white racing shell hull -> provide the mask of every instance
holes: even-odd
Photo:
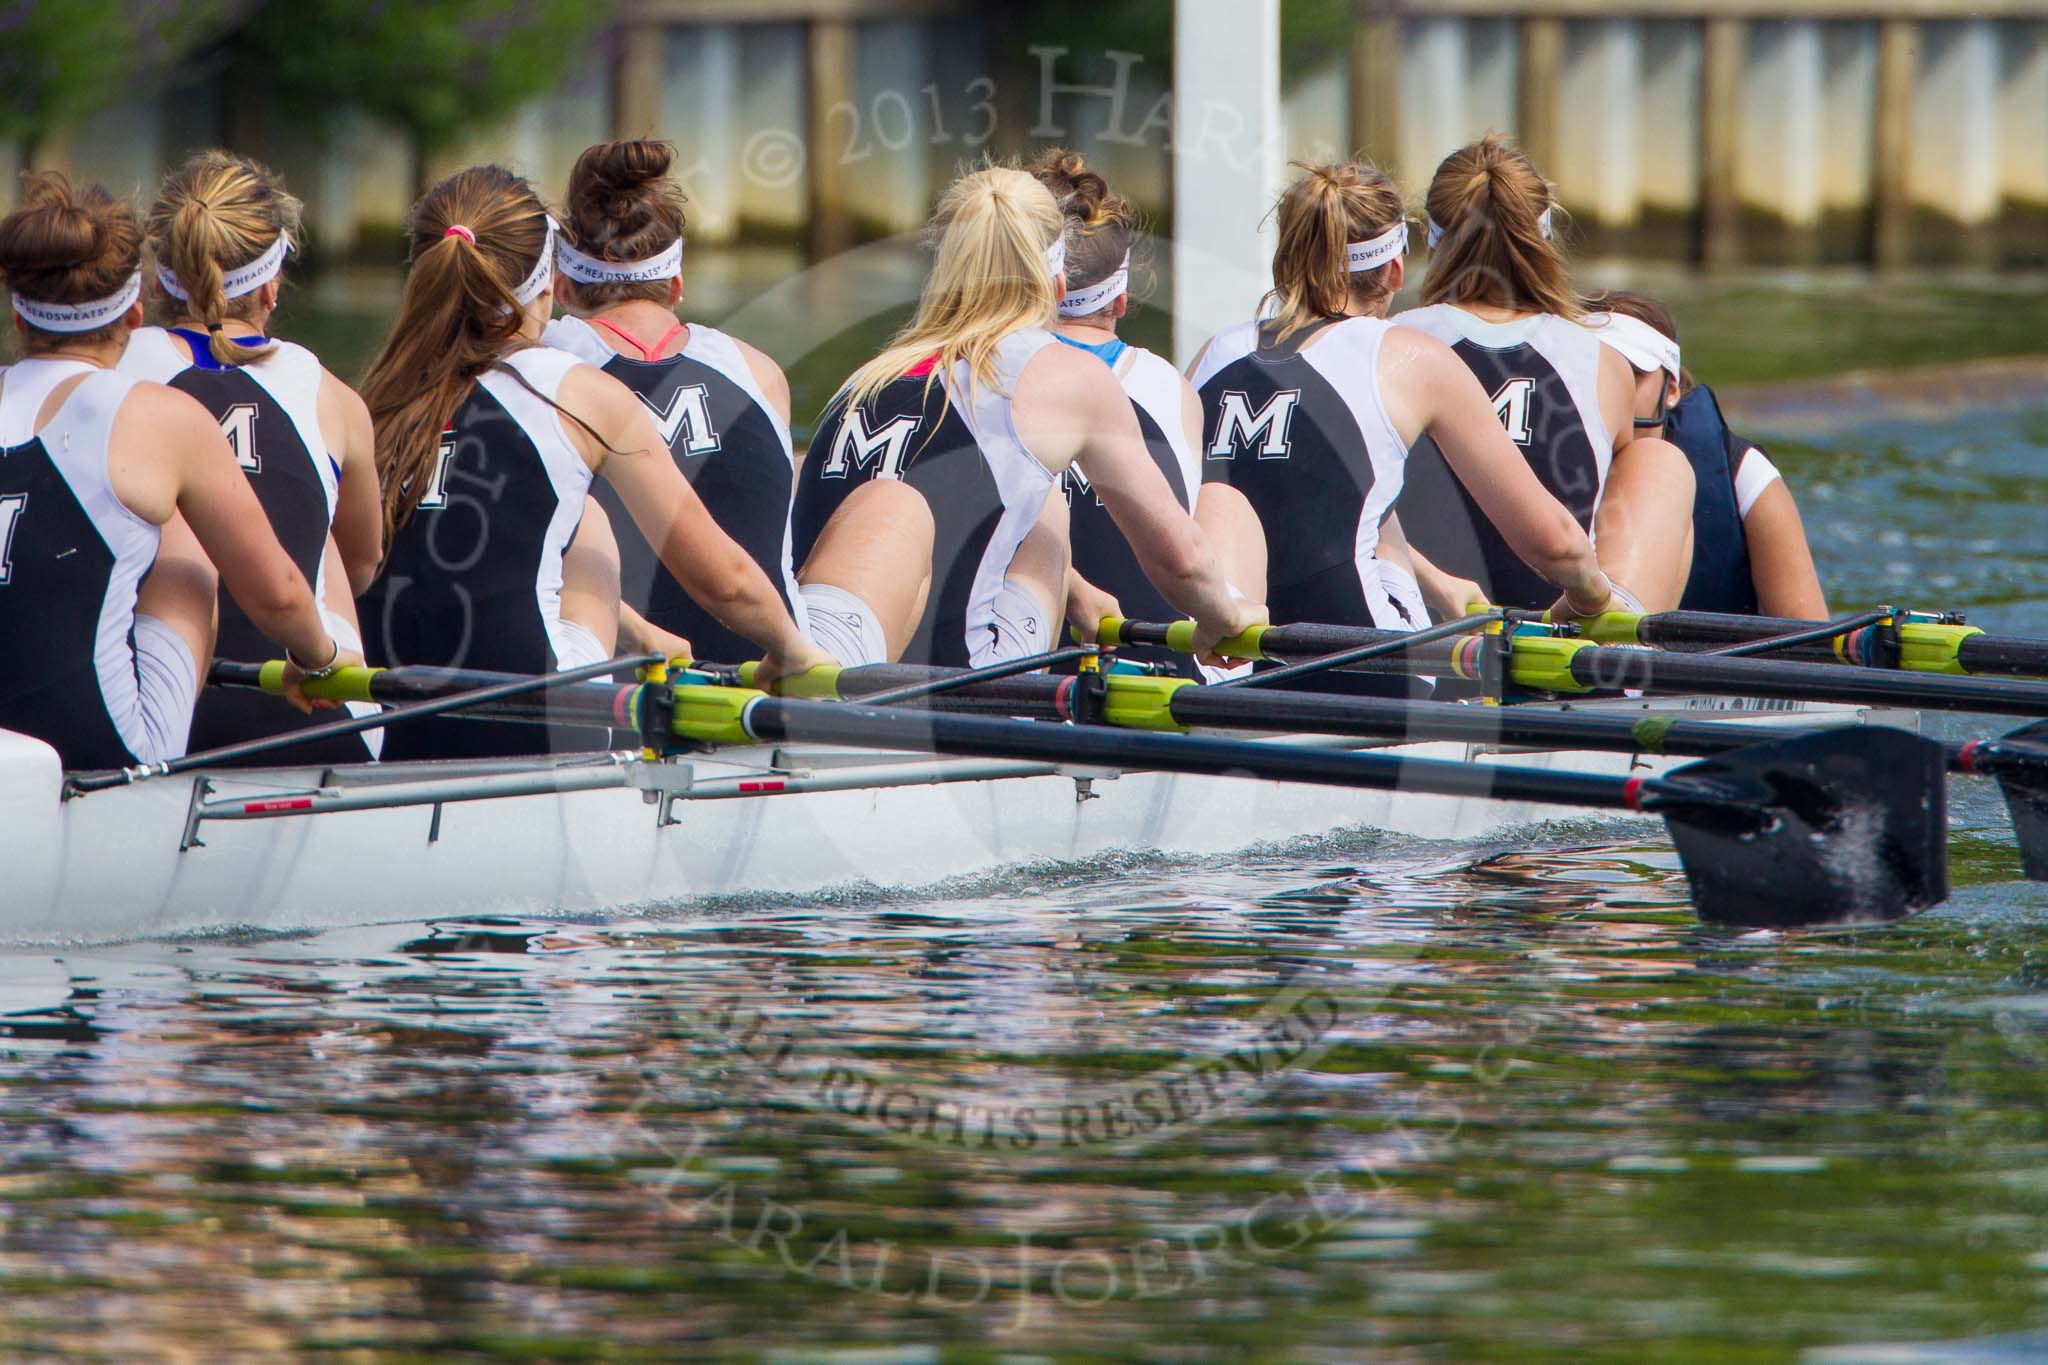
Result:
[[[0,731],[0,942],[102,942],[229,929],[292,931],[432,916],[596,914],[720,898],[811,893],[852,884],[913,888],[1027,863],[1133,850],[1207,856],[1357,827],[1442,840],[1480,840],[1548,819],[1586,819],[1587,811],[1520,803],[1267,782],[820,750],[735,749],[652,764],[600,756],[536,763],[430,764],[348,770],[234,770],[162,778],[66,800],[55,753],[37,741]],[[1584,752],[1484,753],[1461,743],[1418,743],[1385,750],[1419,757],[1618,774],[1663,771],[1684,761]],[[1730,719],[1809,725],[1914,719],[1825,707],[1819,710],[1714,712]],[[306,813],[314,802],[404,801],[408,804]],[[494,785],[530,793],[457,799]],[[266,818],[233,818],[251,806]]]

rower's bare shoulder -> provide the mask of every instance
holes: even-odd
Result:
[[[785,372],[773,358],[759,348],[734,336],[733,341],[756,383],[772,406],[787,420],[790,413],[792,400],[790,387]]]
[[[190,438],[195,435],[219,434],[218,424],[206,407],[191,395],[166,385],[144,380],[134,384],[123,399],[117,413],[112,436],[117,443],[130,434],[144,440],[159,441],[166,435]]]

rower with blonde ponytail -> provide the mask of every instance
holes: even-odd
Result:
[[[119,368],[192,395],[215,416],[279,539],[319,596],[327,629],[351,650],[361,649],[353,593],[369,582],[382,552],[380,500],[369,414],[361,398],[304,347],[272,337],[269,327],[282,293],[284,266],[301,232],[301,206],[271,171],[249,160],[218,150],[199,153],[166,176],[145,224],[165,326],[138,329],[130,338]],[[207,688],[197,698],[191,743],[210,748],[302,728],[313,722],[280,700],[252,690]],[[226,661],[262,662],[274,652],[256,624],[223,592],[215,654]],[[350,737],[264,754],[262,763],[328,763],[361,761],[374,755],[361,737]]]
[[[1422,307],[1396,315],[1395,322],[1424,331],[1454,349],[1489,395],[1502,425],[1542,484],[1597,541],[1604,567],[1627,588],[1630,602],[1653,611],[1675,608],[1687,580],[1692,553],[1693,475],[1683,453],[1664,440],[1637,436],[1633,426],[1634,378],[1627,361],[1578,324],[1586,309],[1570,278],[1553,188],[1519,150],[1490,134],[1443,159],[1426,196],[1428,260]],[[1551,605],[1546,583],[1521,563],[1434,449],[1423,449],[1412,463],[1400,510],[1426,581],[1441,570],[1435,581],[1508,606],[1538,608]]]
[[[1197,357],[1191,376],[1203,404],[1205,480],[1196,515],[1229,556],[1234,582],[1263,591],[1276,622],[1326,622],[1394,630],[1414,630],[1427,620],[1393,507],[1402,495],[1412,448],[1425,441],[1438,449],[1518,559],[1581,612],[1605,609],[1611,593],[1588,538],[1565,507],[1543,489],[1493,417],[1486,395],[1451,349],[1425,334],[1387,321],[1388,306],[1404,282],[1410,230],[1399,189],[1382,172],[1356,162],[1298,166],[1301,173],[1276,206],[1277,241],[1265,314],[1217,335]],[[1406,680],[1343,674],[1350,691],[1406,690]],[[1441,615],[1464,607],[1430,595]]]
[[[667,570],[714,618],[762,651],[762,678],[823,663],[775,588],[745,551],[719,528],[678,470],[644,403],[618,380],[571,354],[538,343],[553,307],[557,233],[553,218],[527,181],[498,166],[461,170],[430,189],[410,215],[410,264],[396,320],[365,381],[391,533],[384,567],[362,602],[369,658],[378,664],[424,664],[534,674],[603,661],[619,649],[689,656],[690,643],[653,625],[620,600],[618,550],[607,515],[589,494],[595,476],[602,475]],[[487,756],[587,746],[593,736],[536,725],[481,726],[431,720],[391,731],[385,758]]]
[[[1055,640],[1061,618],[1089,607],[1070,602],[1064,501],[1050,496],[1064,471],[1078,465],[1165,600],[1196,620],[1201,647],[1264,619],[1259,609],[1232,597],[1215,555],[1147,452],[1129,399],[1101,361],[1057,342],[1050,330],[1067,283],[1066,223],[1054,195],[1030,173],[992,166],[963,176],[943,193],[932,222],[934,264],[914,315],[880,355],[854,371],[827,406],[800,472],[793,517],[799,576],[815,635],[845,664],[900,658],[930,665],[976,665],[1040,654]]]

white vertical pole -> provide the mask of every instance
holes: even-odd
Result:
[[[1401,165],[1412,172],[1419,193],[1443,157],[1469,139],[1467,21],[1459,18],[1415,18],[1404,25]]]
[[[1742,187],[1745,199],[1775,207],[1786,224],[1796,230],[1811,230],[1819,225],[1826,179],[1823,122],[1826,107],[1823,43],[1818,21],[1796,19],[1752,25],[1744,127]]]
[[[1176,363],[1185,366],[1208,338],[1220,329],[1251,318],[1269,285],[1271,236],[1260,228],[1281,183],[1280,0],[1175,0],[1173,169],[1174,189],[1174,350]]]

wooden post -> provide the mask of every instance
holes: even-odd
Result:
[[[850,103],[854,85],[855,33],[851,22],[838,19],[814,19],[806,25],[806,167],[808,179],[809,250],[814,261],[842,252],[853,243],[847,188],[849,170],[834,143],[834,131],[844,132],[843,116],[836,124],[831,112],[837,106]]]
[[[641,20],[626,24],[620,31],[620,48],[613,75],[611,129],[613,138],[639,138],[658,134],[661,102],[665,70],[665,28],[658,23]]]
[[[1403,177],[1400,162],[1400,21],[1376,5],[1360,2],[1353,29],[1348,66],[1349,130],[1352,153],[1364,157],[1398,181]]]
[[[1537,167],[1554,167],[1558,148],[1558,113],[1564,49],[1564,21],[1556,17],[1525,18],[1519,24],[1519,47],[1517,81],[1517,141],[1526,155]]]
[[[1887,266],[1905,263],[1911,252],[1909,175],[1917,68],[1917,26],[1913,20],[1888,18],[1880,22],[1876,76],[1871,199],[1871,254],[1876,265]]]
[[[1746,42],[1745,21],[1733,18],[1710,18],[1703,22],[1700,116],[1700,258],[1709,265],[1731,264],[1740,258],[1740,201],[1737,174],[1743,69]]]

